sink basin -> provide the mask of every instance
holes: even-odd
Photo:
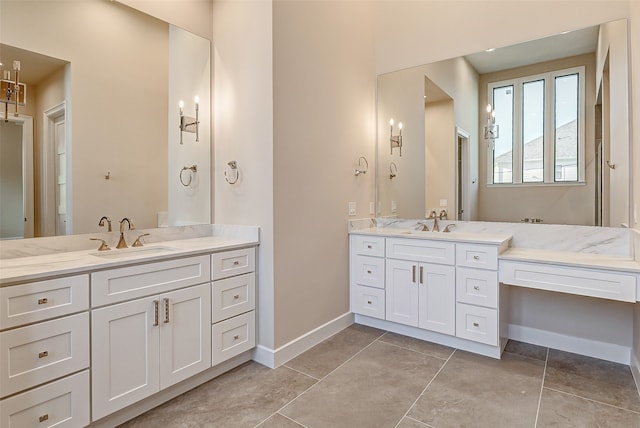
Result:
[[[149,256],[161,254],[165,254],[176,250],[175,248],[163,246],[155,246],[153,247],[134,247],[126,249],[115,249],[108,251],[104,251],[92,253],[90,255],[106,259],[119,259],[143,256]]]

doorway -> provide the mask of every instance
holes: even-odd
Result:
[[[470,134],[457,126],[456,128],[456,140],[457,144],[456,153],[456,194],[457,206],[456,220],[461,221],[467,221],[470,219],[469,202],[469,148]]]

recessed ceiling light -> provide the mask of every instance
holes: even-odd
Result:
[[[494,48],[488,48],[490,49],[486,49],[485,52],[492,52],[496,49]]]
[[[565,32],[561,32],[560,35],[564,35],[569,33],[572,31],[563,31]]]

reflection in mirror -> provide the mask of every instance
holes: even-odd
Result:
[[[105,215],[115,221],[124,217],[132,218],[138,228],[205,223],[210,223],[210,41],[119,3],[99,1],[73,2],[29,1],[31,2],[0,2],[0,55],[3,61],[21,60],[21,80],[28,84],[27,106],[20,108],[19,119],[12,120],[24,128],[29,119],[33,124],[33,174],[33,197],[23,197],[23,214],[24,228],[5,233],[3,212],[2,238],[55,235],[99,231],[98,220]],[[192,116],[195,95],[199,97],[199,141],[195,142],[195,134],[184,134],[184,144],[180,145],[178,101],[184,100],[186,114]],[[179,173],[182,166],[196,164],[199,170],[188,187],[180,185]],[[43,71],[47,59],[53,63],[46,77],[28,75],[34,71]],[[21,182],[15,181],[14,193],[27,194],[26,190],[16,191]]]
[[[629,139],[627,21],[620,20],[539,40],[378,75],[378,164],[377,197],[378,215],[405,218],[422,218],[446,209],[448,219],[513,222],[527,221],[565,224],[627,226],[629,219]],[[390,153],[388,122],[391,117],[403,121],[403,154]],[[484,139],[488,103],[495,109],[499,135]],[[392,179],[388,171],[392,164],[398,171]]]

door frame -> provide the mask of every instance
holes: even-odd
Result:
[[[57,210],[56,191],[55,164],[56,151],[54,145],[56,136],[56,124],[61,120],[67,121],[66,106],[66,102],[64,101],[51,107],[43,112],[43,130],[42,155],[40,169],[41,202],[40,207],[40,231],[42,236],[56,236],[56,222]],[[67,205],[67,217],[66,230],[65,234],[69,234],[71,230],[70,212],[69,208],[70,204],[69,185],[67,184],[67,193],[66,197]],[[67,154],[66,171],[67,183],[69,180],[69,138],[66,134],[66,148]]]

